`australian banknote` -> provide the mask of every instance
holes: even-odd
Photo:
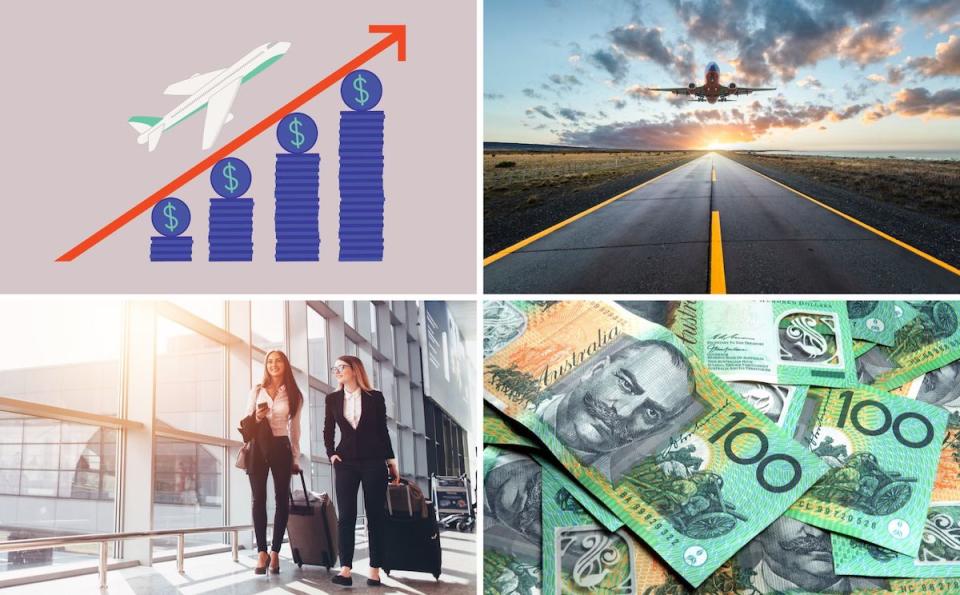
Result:
[[[960,577],[960,404],[944,398],[945,390],[960,390],[958,383],[942,378],[929,382],[916,382],[906,396],[944,407],[950,415],[947,434],[942,444],[934,486],[919,549],[914,556],[908,556],[839,535],[833,535],[834,556],[839,574],[909,577]],[[929,372],[927,378],[935,373]]]
[[[883,390],[892,390],[917,378],[928,372],[941,368],[960,358],[960,302],[937,300],[909,302],[916,312],[916,316],[896,332],[893,346],[877,345],[856,358],[856,363],[858,378],[861,383],[872,385]]]
[[[511,594],[516,595],[534,595],[541,592],[541,467],[525,453],[486,445],[483,452],[484,494],[483,502],[484,512],[483,585],[485,595]]]
[[[600,500],[686,580],[695,587],[807,490],[828,468],[817,457],[746,402],[689,353],[672,333],[609,302],[565,301],[532,306],[523,303],[511,308],[522,317],[513,322],[523,330],[484,360],[485,398],[502,412],[529,429],[573,476]],[[513,333],[500,328],[504,337]]]
[[[577,502],[579,507],[586,511],[595,521],[610,531],[616,531],[624,526],[624,522],[610,511],[598,500],[588,492],[563,469],[547,458],[551,455],[542,455],[534,454],[533,457],[541,466],[544,476],[550,475],[553,481],[562,484],[565,489],[565,493],[570,495]]]
[[[849,320],[845,303],[836,301],[687,301],[678,303],[669,316],[670,328],[714,374],[727,381],[754,381],[792,385],[848,386],[856,383],[856,368]]]
[[[490,405],[485,403],[483,409],[483,443],[486,445],[515,446],[529,448],[539,448],[534,440],[521,434],[513,428],[508,425],[509,422],[504,418]]]
[[[894,345],[895,333],[917,316],[916,310],[905,301],[885,300],[859,301],[851,300],[846,302],[850,322],[852,337],[858,340],[863,340],[879,344]]]
[[[860,539],[908,555],[913,555],[919,547],[948,419],[946,411],[933,405],[888,394],[866,387],[854,387],[842,389],[811,388],[807,396],[795,436],[831,467],[830,471],[788,509],[787,515],[803,522]]]

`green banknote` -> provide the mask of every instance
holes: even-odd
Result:
[[[565,593],[636,593],[634,559],[638,551],[638,543],[625,531],[615,532],[595,523],[594,518],[570,492],[571,485],[558,471],[543,467],[542,480],[542,581],[544,594]]]
[[[850,321],[852,338],[890,346],[894,345],[895,333],[917,316],[916,310],[906,302],[889,300],[859,301],[852,300],[847,302],[847,308]]]
[[[853,342],[853,349],[855,358],[858,358],[862,355],[876,346],[877,344],[869,341],[854,339]]]
[[[775,424],[788,434],[792,435],[800,416],[809,387],[772,384],[757,382],[742,382],[732,381],[727,384],[748,403],[757,409]]]
[[[483,409],[483,443],[486,445],[504,445],[531,448],[539,448],[534,440],[520,434],[508,425],[508,421],[503,418],[491,405],[485,403]]]
[[[790,385],[849,386],[856,383],[856,368],[849,322],[845,303],[835,301],[685,301],[677,304],[669,315],[670,328],[714,374],[727,381],[753,381]]]
[[[960,358],[960,302],[931,300],[910,303],[916,312],[916,316],[896,332],[893,346],[878,345],[862,354],[856,360],[858,378],[861,383],[872,385],[883,390],[892,390],[928,372],[942,367]]]
[[[534,454],[533,458],[542,467],[544,476],[551,475],[554,481],[562,484],[565,488],[567,493],[576,500],[579,506],[592,516],[594,520],[610,531],[616,531],[624,526],[623,521],[611,512],[600,502],[575,481],[569,474],[544,456]]]
[[[834,534],[833,549],[838,573],[873,576],[919,577],[960,577],[960,402],[956,402],[956,394],[960,392],[960,383],[955,381],[954,370],[940,370],[928,373],[908,396],[924,402],[940,404],[950,415],[947,436],[942,445],[938,467],[919,550],[914,556],[907,556],[860,541]],[[950,364],[954,368],[960,368],[960,365]],[[948,398],[953,393],[954,399]]]
[[[880,392],[867,387],[854,387],[845,389],[813,388],[809,391],[795,436],[831,467],[830,471],[788,509],[786,514],[800,521],[850,536],[905,554],[914,555],[919,547],[948,418],[946,410],[928,404]]]
[[[960,592],[960,579],[939,578],[935,579],[893,579],[873,577],[841,575],[834,566],[829,533],[784,515],[769,526],[740,551],[711,578],[720,588],[708,592],[744,595],[768,595],[849,594],[876,595],[897,593],[954,594]]]
[[[483,588],[486,595],[512,594],[517,595],[533,595],[541,592],[541,468],[533,459],[523,453],[486,445],[483,452],[484,496],[483,500],[484,514]]]
[[[523,313],[522,333],[484,360],[485,398],[502,412],[532,431],[572,476],[598,498],[690,584],[699,585],[726,560],[779,515],[828,470],[825,464],[714,376],[667,330],[608,302],[566,301],[538,307],[517,306],[514,310]]]

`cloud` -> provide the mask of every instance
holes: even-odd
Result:
[[[914,70],[925,77],[944,76],[953,76],[960,75],[960,37],[951,34],[947,41],[938,43],[933,57],[928,56],[911,58],[907,62],[907,68]]]
[[[647,27],[634,23],[628,25],[617,27],[611,30],[607,34],[617,50],[627,57],[651,61],[685,79],[694,76],[693,54],[692,48],[685,44],[680,44],[676,53],[667,47],[662,36],[662,29],[653,27]]]
[[[551,84],[555,86],[558,89],[565,91],[571,91],[574,86],[582,85],[582,82],[574,75],[551,74],[548,78]]]
[[[811,75],[808,76],[796,82],[797,85],[804,88],[817,89],[822,88],[822,83],[817,79]]]
[[[614,50],[599,49],[589,55],[588,59],[590,63],[599,68],[608,72],[612,77],[614,82],[619,82],[626,76],[629,66],[628,58],[618,51]]]
[[[960,4],[955,0],[906,0],[904,3],[908,10],[918,17],[932,24],[941,24],[948,20],[960,12]]]
[[[588,115],[584,112],[567,107],[562,107],[557,109],[557,113],[562,117],[572,122],[576,122]]]
[[[490,100],[497,100],[502,99],[505,97],[504,95],[499,93],[495,93],[485,92],[484,94],[484,98]]]
[[[855,29],[846,37],[839,42],[837,52],[840,58],[857,63],[861,68],[869,64],[881,61],[900,52],[899,38],[903,30],[891,21],[884,21],[877,23],[868,23],[861,25]]]
[[[754,141],[771,131],[779,129],[792,130],[814,125],[821,125],[826,121],[837,122],[853,118],[868,108],[868,104],[856,104],[837,111],[828,105],[812,104],[791,104],[783,95],[766,104],[755,101],[747,106],[730,110],[706,109],[675,113],[670,117],[609,123],[586,128],[578,128],[561,131],[558,135],[561,143],[582,146],[649,149],[684,149],[703,146],[716,139],[729,143]]]
[[[867,76],[866,78],[871,81],[878,83],[883,83],[887,80],[884,76],[879,74],[874,73]]]
[[[523,96],[524,95],[529,98],[538,99],[543,98],[543,96],[535,90],[531,88],[526,88],[522,89]]]
[[[661,97],[662,93],[648,90],[649,89],[640,85],[632,85],[625,90],[625,94],[629,97],[639,101],[659,101]]]
[[[614,109],[620,110],[625,108],[628,102],[619,97],[614,97],[609,100],[613,105]]]
[[[554,120],[557,118],[545,107],[541,105],[526,109],[526,115],[529,117],[533,117],[537,114],[549,119]]]
[[[890,66],[887,70],[887,83],[893,85],[897,85],[901,83],[904,79],[904,72],[903,68],[896,66]]]
[[[887,106],[892,112],[910,116],[926,116],[934,118],[953,118],[960,117],[960,89],[944,89],[931,93],[927,88],[917,88],[901,89],[896,95],[893,101]]]

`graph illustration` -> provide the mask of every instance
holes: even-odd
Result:
[[[276,154],[274,205],[275,261],[318,261],[320,240],[318,223],[322,208],[318,190],[322,156],[310,151],[319,136],[316,120],[306,113],[294,111],[341,80],[340,95],[347,108],[339,114],[339,261],[382,261],[384,253],[384,112],[372,110],[381,100],[384,86],[377,74],[357,67],[396,44],[398,62],[406,61],[406,26],[402,25],[369,25],[369,33],[387,34],[381,40],[255,124],[60,256],[58,262],[71,262],[152,207],[152,222],[160,236],[152,236],[148,254],[151,262],[180,262],[193,260],[193,237],[183,235],[190,220],[188,203],[170,195],[209,169],[211,185],[218,196],[209,200],[209,262],[250,262],[253,258],[254,198],[245,196],[255,171],[235,154],[248,142],[274,127],[281,152]],[[230,111],[240,85],[272,65],[292,47],[290,42],[261,45],[229,68],[197,75],[168,87],[165,94],[190,96],[163,118],[136,116],[128,121],[140,134],[138,141],[155,151],[160,135],[194,113],[206,109],[202,149],[211,148],[225,123],[232,118]]]

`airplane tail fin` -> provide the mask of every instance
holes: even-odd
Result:
[[[158,128],[149,134],[145,134],[163,120],[159,117],[143,116],[133,116],[127,121],[140,135],[138,138],[138,144],[148,143],[148,151],[153,151],[156,147],[164,128]]]

